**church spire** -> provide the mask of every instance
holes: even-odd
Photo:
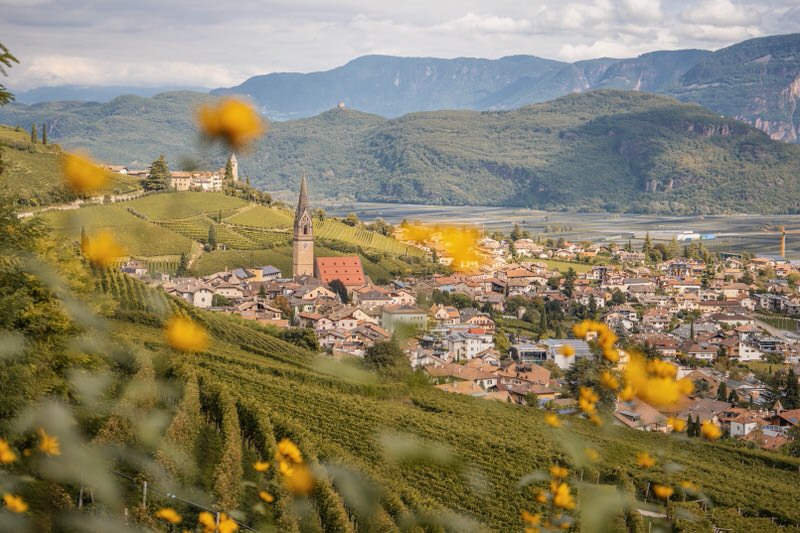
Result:
[[[313,253],[313,220],[311,214],[308,200],[307,185],[305,175],[301,180],[300,190],[297,208],[294,223],[293,250],[293,277],[313,275],[314,254]]]
[[[306,177],[302,175],[301,181],[299,197],[296,215],[297,213],[299,219],[299,216],[302,212],[304,210],[308,208],[307,187],[306,181]]]

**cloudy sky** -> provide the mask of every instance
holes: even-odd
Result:
[[[171,84],[212,87],[236,85],[251,75],[280,71],[305,72],[333,68],[364,54],[449,57],[467,56],[495,58],[513,54],[528,54],[569,61],[601,56],[628,57],[659,49],[699,48],[716,49],[751,37],[800,31],[800,0],[433,0],[407,0],[391,3],[372,0],[239,0],[232,2],[201,0],[74,1],[68,0],[0,0],[0,40],[22,61],[3,82],[15,90],[58,84],[153,86]]]

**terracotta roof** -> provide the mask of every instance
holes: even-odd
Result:
[[[357,256],[344,256],[340,257],[315,257],[315,271],[316,277],[326,284],[336,279],[340,279],[345,286],[355,286],[360,287],[366,284],[366,280],[360,258]]]

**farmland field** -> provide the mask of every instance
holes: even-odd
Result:
[[[221,210],[224,217],[227,211],[231,215],[233,210],[247,206],[247,202],[221,193],[199,192],[183,192],[174,194],[156,194],[137,199],[126,203],[126,207],[130,207],[143,214],[150,219],[159,220],[180,219],[203,214],[210,214],[215,215]]]

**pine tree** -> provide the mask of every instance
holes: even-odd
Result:
[[[653,250],[653,248],[649,233],[647,232],[641,251],[645,256],[645,260],[650,260]]]
[[[575,281],[577,277],[577,274],[574,269],[570,267],[565,274],[564,279],[563,293],[568,297],[572,297],[574,290],[575,285]]]
[[[798,383],[798,378],[793,369],[790,367],[786,376],[786,383],[783,396],[782,403],[785,409],[790,410],[800,408],[800,383]]]
[[[47,137],[47,131],[46,122],[43,122],[42,127],[42,142],[43,146],[48,144]]]
[[[208,231],[208,245],[212,251],[216,249],[217,245],[217,237],[216,224],[210,224]]]
[[[521,238],[522,238],[522,234],[521,229],[518,223],[514,223],[514,225],[512,231],[510,235],[510,240],[515,241]]]
[[[224,179],[227,181],[233,181],[233,168],[231,159],[230,157],[227,161],[224,173]]]
[[[540,320],[539,327],[539,331],[540,335],[546,335],[548,328],[548,324],[546,308],[544,306],[540,306],[539,310]]]
[[[673,259],[679,257],[681,254],[681,248],[675,236],[674,235],[668,246],[667,251],[668,255],[668,259]]]
[[[180,257],[179,265],[176,271],[176,277],[181,277],[185,276],[188,269],[188,258],[186,254],[182,253]]]
[[[170,186],[171,173],[170,171],[164,155],[162,153],[160,157],[151,164],[150,171],[144,183],[144,189],[150,191],[159,191],[168,189]]]
[[[31,134],[30,139],[32,144],[36,144],[38,141],[38,136],[37,127],[35,123],[34,122],[31,126]]]

